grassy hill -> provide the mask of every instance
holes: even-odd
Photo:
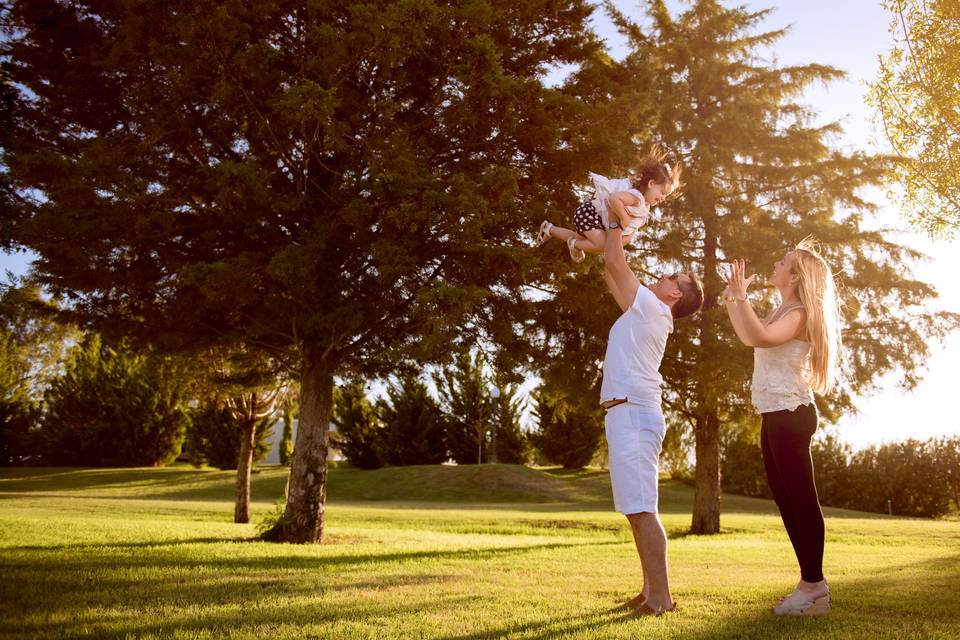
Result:
[[[559,468],[533,468],[516,465],[421,466],[391,467],[368,471],[347,467],[329,469],[328,498],[331,503],[358,501],[425,502],[461,503],[467,505],[516,503],[525,504],[576,504],[579,508],[593,510],[613,509],[608,471],[598,469],[566,470]],[[228,501],[233,500],[235,472],[212,469],[195,469],[187,465],[175,465],[167,468],[120,469],[18,468],[0,469],[0,496],[5,493],[58,496],[74,496],[153,500]],[[255,503],[275,503],[282,494],[287,475],[285,467],[267,466],[256,471],[252,477],[252,498]],[[661,509],[662,513],[690,513],[692,508],[692,488],[676,481],[661,480]],[[777,514],[776,508],[771,501],[732,495],[724,495],[725,509],[743,513]],[[875,518],[877,514],[826,508],[825,513],[840,517]]]
[[[607,474],[600,471],[571,472],[501,465],[330,471],[327,541],[321,545],[277,545],[255,541],[255,526],[232,524],[233,473],[184,467],[161,469],[0,469],[0,638],[467,638],[697,638],[959,638],[960,626],[960,523],[897,518],[828,509],[825,569],[835,595],[835,612],[825,620],[785,620],[769,614],[770,604],[796,581],[795,561],[773,504],[767,501],[725,495],[722,535],[688,536],[692,488],[668,480],[661,483],[663,520],[670,536],[671,581],[682,611],[654,620],[632,620],[614,606],[639,590],[638,563],[625,519],[611,511]],[[284,469],[268,468],[254,476],[254,520],[270,512],[286,481]]]

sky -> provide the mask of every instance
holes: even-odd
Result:
[[[892,41],[889,31],[890,17],[877,0],[773,0],[766,2],[744,2],[751,9],[776,8],[763,26],[771,30],[790,25],[790,32],[775,45],[772,55],[782,65],[816,63],[834,66],[847,72],[848,79],[809,89],[803,100],[820,113],[822,122],[838,120],[844,125],[845,135],[836,143],[847,149],[856,148],[877,152],[881,149],[871,126],[871,114],[864,101],[865,83],[875,77],[879,55],[888,49]],[[858,413],[844,417],[834,429],[841,438],[856,448],[913,437],[923,439],[943,435],[960,435],[960,412],[956,411],[952,398],[960,372],[960,335],[953,335],[942,345],[934,344],[923,382],[911,392],[904,392],[896,385],[900,376],[895,372],[885,376],[879,388],[869,396],[856,399]],[[893,237],[897,242],[919,249],[931,258],[926,262],[916,265],[914,272],[918,278],[935,286],[941,295],[933,307],[960,312],[960,257],[956,243],[934,241],[910,230],[882,192],[869,194],[872,200],[885,206],[874,224],[901,230]],[[616,58],[625,54],[624,41],[598,11],[594,27],[608,41]],[[22,274],[28,267],[31,256],[0,254],[0,269]],[[627,15],[640,15],[640,3],[618,0],[615,4]],[[668,1],[670,8],[682,7],[682,2]],[[758,265],[757,270],[766,273],[770,265]]]

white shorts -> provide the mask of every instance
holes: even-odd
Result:
[[[658,495],[659,457],[666,428],[662,410],[624,402],[607,410],[605,418],[605,429],[608,447],[609,466],[615,510],[626,515],[646,512],[658,513]]]

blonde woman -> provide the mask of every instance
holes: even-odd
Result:
[[[838,303],[831,269],[808,237],[776,263],[770,280],[780,293],[780,305],[764,319],[759,318],[747,299],[747,289],[756,276],[745,277],[745,266],[742,260],[731,264],[724,299],[725,306],[736,334],[744,345],[754,347],[754,372],[752,384],[752,403],[762,418],[761,441],[764,464],[769,484],[800,566],[801,578],[794,592],[781,599],[773,609],[779,615],[823,615],[830,611],[830,592],[822,571],[824,543],[824,521],[818,498],[809,443],[819,424],[813,392],[824,393],[833,385],[841,346]]]

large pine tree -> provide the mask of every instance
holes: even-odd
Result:
[[[561,89],[544,86],[545,74],[555,65],[582,63],[601,49],[586,24],[592,9],[584,0],[513,2],[259,2],[254,5],[206,0],[182,3],[21,0],[10,11],[8,40],[13,136],[3,159],[20,199],[3,227],[2,245],[26,246],[41,256],[35,265],[44,285],[71,298],[78,319],[172,349],[239,343],[263,349],[295,371],[301,383],[301,412],[285,514],[271,538],[303,542],[320,541],[324,525],[327,437],[335,375],[383,375],[401,364],[456,349],[478,308],[485,313],[516,286],[519,270],[510,266],[522,219],[552,202],[585,167],[563,132],[589,108]]]
[[[785,36],[785,29],[764,31],[761,24],[771,12],[726,7],[715,0],[698,0],[677,17],[672,16],[662,0],[652,0],[649,27],[643,29],[615,15],[633,50],[624,64],[656,67],[654,90],[660,108],[654,127],[663,142],[678,154],[686,166],[682,197],[666,209],[646,236],[639,269],[694,267],[702,275],[708,299],[696,322],[678,322],[669,342],[662,369],[666,384],[665,402],[673,422],[693,428],[696,456],[696,483],[692,532],[715,533],[720,529],[720,429],[727,423],[752,419],[748,387],[753,354],[737,342],[722,307],[714,302],[723,287],[719,271],[723,262],[743,256],[752,269],[764,274],[795,243],[811,233],[820,240],[843,288],[846,358],[841,386],[831,395],[817,400],[828,421],[851,407],[851,394],[871,387],[884,372],[900,368],[906,385],[913,384],[929,353],[929,342],[957,325],[957,315],[931,312],[923,306],[937,294],[931,286],[913,279],[908,265],[916,253],[896,244],[864,223],[875,207],[862,196],[866,187],[882,184],[889,168],[882,160],[857,152],[844,152],[830,146],[831,138],[841,131],[839,124],[814,125],[815,114],[800,102],[804,89],[816,82],[827,83],[843,76],[840,70],[816,64],[782,67],[763,58],[765,49]],[[752,300],[761,310],[775,303],[774,287],[755,287]]]

